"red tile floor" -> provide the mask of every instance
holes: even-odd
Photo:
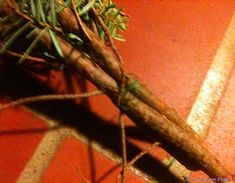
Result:
[[[235,8],[235,1],[209,1],[205,0],[195,1],[170,1],[144,0],[127,1],[115,0],[130,16],[127,33],[125,33],[126,42],[117,44],[124,59],[127,72],[134,73],[155,94],[177,110],[182,118],[192,123],[189,116],[193,116],[197,110],[192,110],[196,102],[204,99],[198,96],[204,87],[211,87],[216,95],[212,95],[213,104],[209,106],[210,115],[207,120],[211,125],[205,137],[205,145],[224,165],[231,173],[235,174],[235,97],[234,93],[235,85],[235,70],[233,69],[235,56],[235,35],[226,30],[235,30],[235,21],[233,15]],[[31,105],[26,108],[21,106],[5,110],[0,112],[0,182],[7,183],[19,182],[28,183],[40,182],[47,183],[82,182],[87,181],[105,183],[115,182],[120,169],[120,141],[117,120],[117,110],[105,96],[98,96],[93,98],[78,101],[78,106],[68,102],[49,102]],[[0,86],[1,102],[5,103],[13,98],[46,93],[54,91],[59,93],[70,92],[82,92],[86,90],[91,90],[95,87],[80,78],[76,78],[67,73],[53,71],[49,77],[37,76],[29,77],[29,74],[15,67],[0,66]],[[127,183],[148,182],[176,182],[175,178],[160,165],[158,161],[166,161],[171,157],[165,151],[159,148],[155,148],[150,155],[139,161],[137,165],[139,170],[133,169],[127,174]],[[129,159],[151,142],[127,119],[127,135]],[[226,73],[223,80],[214,80],[209,85],[205,82],[209,77],[209,70],[217,63],[225,58],[230,63],[224,66]],[[192,172],[191,177],[205,177],[201,172]],[[220,75],[223,71],[214,69]],[[200,113],[198,117],[203,117],[204,113]]]

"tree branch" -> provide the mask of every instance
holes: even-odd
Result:
[[[229,173],[211,153],[207,149],[202,146],[200,141],[189,129],[182,126],[181,121],[174,113],[174,110],[161,101],[157,99],[140,84],[136,81],[134,88],[130,89],[130,85],[133,84],[133,79],[126,77],[125,84],[125,93],[120,93],[119,84],[121,80],[121,72],[118,61],[113,57],[113,53],[109,51],[106,47],[96,36],[91,30],[87,29],[87,31],[92,39],[91,47],[98,56],[97,60],[90,60],[84,56],[69,43],[60,37],[57,40],[64,56],[64,63],[73,67],[76,71],[94,84],[107,95],[120,110],[128,115],[132,119],[135,124],[141,128],[151,136],[155,138],[160,136],[164,144],[168,144],[167,150],[177,159],[185,165],[189,162],[197,168],[203,170],[211,177],[230,177]],[[73,18],[66,7],[65,9],[61,14],[61,24],[68,27],[71,30],[76,27],[76,19]],[[53,44],[48,33],[45,33],[40,41],[45,48],[53,48]],[[92,61],[96,61],[96,63],[100,65],[101,68],[94,66]],[[40,33],[40,29],[34,32],[36,37]],[[121,95],[120,103],[118,101]],[[4,12],[7,14],[10,12]],[[142,95],[147,98],[143,98]]]

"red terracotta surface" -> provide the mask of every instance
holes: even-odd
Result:
[[[118,43],[122,55],[125,61],[127,71],[135,74],[147,85],[149,89],[176,109],[183,118],[186,118],[194,101],[200,87],[215,54],[234,11],[235,5],[234,1],[213,1],[203,0],[195,1],[181,0],[159,1],[155,0],[143,1],[142,0],[128,1],[119,0],[118,2],[130,16],[129,27],[125,37],[127,41],[124,43]]]
[[[101,154],[95,150],[77,140],[73,138],[67,138],[61,145],[51,162],[42,179],[42,183],[52,183],[50,182],[59,183],[70,182],[85,183],[84,178],[91,182],[102,183],[107,183],[116,182],[116,179],[120,172],[120,166],[105,156]],[[145,182],[132,173],[128,172],[127,175],[127,179],[126,179],[128,183],[137,183]]]
[[[202,0],[198,1],[177,1],[137,0],[133,1],[115,0],[130,16],[130,20],[128,24],[128,32],[125,34],[126,42],[117,44],[124,59],[126,70],[138,76],[141,81],[155,94],[175,108],[185,120],[189,112],[219,45],[234,11],[235,7],[235,1],[206,1]],[[14,182],[26,163],[29,159],[41,138],[44,133],[40,133],[13,135],[5,134],[1,135],[1,131],[6,131],[37,128],[45,128],[46,126],[42,121],[27,113],[18,108],[16,116],[16,110],[1,112],[0,137],[0,181],[9,182]],[[77,170],[78,168],[84,176],[90,180],[99,180],[109,170],[117,165],[108,158],[92,149],[92,157],[89,154],[89,147],[71,137],[63,142],[43,177],[43,182],[77,182],[81,181],[81,176]],[[225,166],[234,174],[235,168],[234,160],[235,155],[234,148],[234,112],[234,82],[235,74],[233,73],[224,97],[219,106],[218,111],[205,144],[219,159],[223,161]],[[59,93],[68,92],[80,92],[94,89],[93,85],[81,79],[77,80],[74,76],[70,81],[66,74],[54,70],[49,77],[38,77],[39,80]],[[117,119],[118,115],[117,110],[106,96],[99,96],[90,99],[81,101],[85,106],[89,105],[92,112],[103,120],[112,124],[118,130]],[[142,134],[134,136],[128,133],[128,141],[138,147],[142,148],[147,145],[147,140],[142,138]],[[159,149],[151,152],[151,155],[155,158],[162,160],[166,157],[170,157],[164,151]],[[102,182],[113,182],[119,170],[116,169],[105,177]],[[128,178],[128,182],[143,182],[129,173]],[[93,124],[93,118],[88,120],[85,116],[79,123]],[[128,119],[128,127],[134,126]],[[95,164],[91,165],[91,158],[95,158],[94,159]],[[196,176],[205,176],[202,174],[192,174]],[[79,81],[82,87],[75,84]]]
[[[5,183],[11,183],[15,182],[20,173],[24,168],[27,163],[33,154],[36,147],[43,137],[44,133],[47,129],[47,125],[43,121],[36,117],[31,113],[26,111],[19,107],[12,109],[8,109],[4,111],[1,111],[0,116],[0,182]]]

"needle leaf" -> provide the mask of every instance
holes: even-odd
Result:
[[[50,8],[50,17],[52,25],[55,27],[57,23],[56,14],[55,1],[53,0],[49,0]]]
[[[42,37],[46,30],[48,30],[48,28],[44,28],[46,29],[43,29],[33,41],[25,52],[23,56],[19,59],[19,64],[23,63],[23,62],[28,56],[35,47]]]
[[[14,41],[31,25],[31,22],[29,22],[27,23],[19,29],[9,38],[7,42],[4,43],[4,45],[0,50],[0,54],[3,54]]]
[[[42,3],[40,1],[42,0],[37,0],[37,4],[38,12],[44,23],[45,21],[46,23],[46,19],[45,16],[46,18],[42,5]]]
[[[55,33],[51,30],[49,30],[49,34],[53,43],[54,46],[57,52],[62,59],[64,56],[62,51],[60,47],[56,38],[56,37]]]
[[[96,1],[97,0],[91,0],[93,1],[89,1],[79,12],[79,15],[82,15],[86,13],[92,8]]]

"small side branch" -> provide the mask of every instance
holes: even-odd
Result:
[[[125,124],[123,118],[124,116],[122,112],[120,110],[119,121],[121,132],[121,136],[122,152],[122,169],[121,176],[122,174],[121,179],[122,177],[121,182],[121,183],[125,183],[126,172],[127,156],[126,141],[125,126]]]
[[[124,170],[125,170],[125,174],[127,170],[132,166],[141,158],[155,148],[155,147],[160,145],[162,143],[158,142],[154,142],[154,143],[150,145],[145,149],[134,157],[134,158],[127,163],[126,162],[125,166],[122,171]],[[124,173],[122,172],[117,176],[117,183],[118,181],[122,175]]]
[[[46,63],[46,60],[42,58],[38,57],[28,56],[24,59],[31,61],[41,63]],[[21,58],[23,55],[19,53],[9,50],[7,50],[6,49],[5,54],[11,56],[12,57]],[[0,49],[1,47],[1,46],[4,44],[0,43]]]
[[[103,94],[103,92],[99,90],[91,92],[90,92],[78,94],[70,94],[52,95],[43,95],[30,97],[24,98],[8,103],[9,104],[0,105],[0,111],[1,111],[10,107],[14,107],[15,106],[29,103],[42,101],[57,100],[70,100],[80,98],[85,98],[98,95]]]
[[[79,28],[81,28],[81,29],[86,37],[89,41],[93,41],[92,40],[90,37],[90,36],[86,30],[85,26],[84,26],[82,21],[80,17],[76,8],[76,6],[74,0],[71,0],[72,7],[77,21]]]

